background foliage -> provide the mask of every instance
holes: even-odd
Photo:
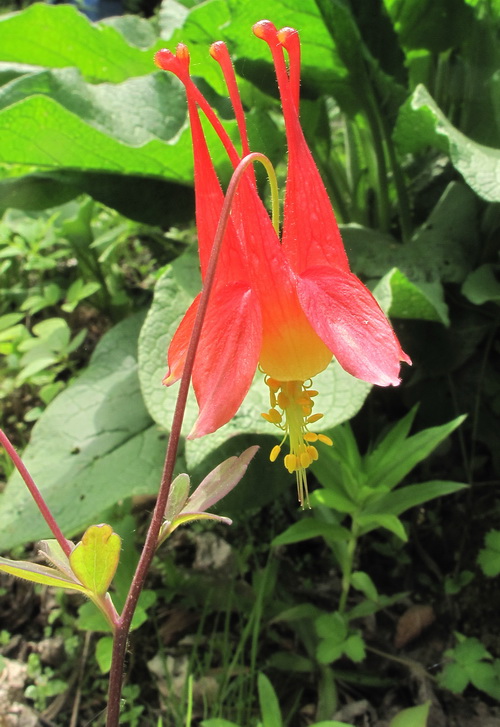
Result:
[[[127,15],[93,23],[74,6],[37,3],[0,16],[0,423],[25,450],[23,456],[68,537],[108,514],[121,522],[123,501],[156,492],[176,394],[161,387],[168,341],[199,286],[193,224],[193,165],[184,91],[175,78],[153,68],[152,57],[157,49],[188,43],[196,81],[214,104],[231,136],[236,134],[219,68],[209,57],[208,47],[216,38],[226,40],[234,60],[248,117],[251,147],[270,156],[283,179],[286,157],[284,131],[267,50],[251,33],[252,24],[262,18],[299,28],[303,45],[302,124],[334,204],[353,270],[374,289],[414,362],[400,389],[374,391],[333,365],[317,379],[322,425],[338,446],[318,462],[314,512],[297,520],[288,474],[267,461],[274,433],[258,414],[267,406],[260,374],[236,417],[214,435],[184,444],[178,467],[198,481],[222,459],[257,441],[263,445],[254,465],[223,508],[253,542],[253,564],[280,588],[280,580],[260,551],[274,538],[278,547],[307,540],[322,562],[335,564],[345,581],[336,594],[352,600],[353,589],[371,602],[373,614],[395,603],[359,574],[368,551],[389,560],[395,581],[382,583],[395,597],[403,587],[435,602],[466,587],[480,589],[476,557],[488,578],[499,574],[495,536],[498,517],[500,386],[499,382],[500,100],[500,5],[494,0],[376,0],[306,0],[286,2],[210,0],[200,3],[166,0],[150,18]],[[316,673],[322,714],[333,683],[333,653],[357,660],[357,635],[343,609],[332,614],[345,638],[326,647],[318,612],[302,612],[301,618],[278,615],[299,603],[286,591],[272,615],[293,631],[306,670]],[[0,496],[0,549],[9,550],[48,533],[15,473]],[[477,688],[497,697],[494,656],[472,640],[484,637],[479,628],[461,636],[468,606],[451,609],[459,641],[442,684],[461,692],[469,681],[463,659],[473,652],[488,674]],[[257,637],[269,586],[255,580],[246,615],[252,625],[251,673],[257,672]],[[381,467],[396,461],[412,425],[423,448],[399,473]],[[402,576],[405,560],[417,557],[412,549],[431,557],[430,571],[410,579]],[[173,594],[200,601],[180,586],[174,564],[165,566]],[[214,143],[216,165],[224,183],[230,174],[221,149]],[[469,488],[419,511],[407,509],[463,487]],[[429,484],[420,500],[401,493]],[[196,404],[189,402],[186,434],[195,418]],[[291,666],[284,654],[264,663]],[[384,477],[369,479],[379,464]],[[409,534],[410,551],[400,550]],[[228,683],[218,694],[223,705]],[[360,551],[358,539],[370,532]]]

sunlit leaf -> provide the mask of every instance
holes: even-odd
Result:
[[[121,539],[113,530],[111,526],[104,524],[90,526],[72,552],[69,559],[74,573],[89,590],[99,596],[104,595],[107,591],[115,573],[118,564],[121,544]]]

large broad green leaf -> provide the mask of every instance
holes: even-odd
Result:
[[[382,279],[378,284],[379,298],[385,295],[387,299],[384,309],[388,311],[392,317],[404,319],[414,319],[436,321],[449,325],[448,307],[444,301],[444,294],[442,284],[438,281],[412,283],[398,268],[392,268]]]
[[[268,46],[253,36],[251,28],[259,20],[265,18],[273,22],[277,27],[292,26],[300,32],[302,51],[302,92],[305,97],[325,93],[334,96],[343,109],[352,114],[362,106],[364,100],[359,90],[359,73],[353,83],[353,75],[362,68],[361,59],[370,66],[370,73],[375,84],[384,89],[382,96],[386,103],[393,97],[398,97],[401,91],[391,78],[384,75],[363,44],[351,13],[345,3],[334,0],[329,3],[318,3],[313,0],[304,0],[291,8],[287,0],[276,0],[271,4],[265,0],[254,0],[250,3],[233,0],[226,0],[232,21],[221,27],[221,34],[236,59],[236,68],[239,73],[270,94],[275,94],[275,82]],[[326,7],[332,16],[332,25],[328,27],[322,14]]]
[[[43,167],[51,169],[68,168],[90,171],[118,172],[125,174],[164,177],[181,183],[192,179],[192,156],[189,130],[184,131],[174,149],[157,138],[137,146],[130,146],[89,125],[78,116],[63,107],[50,97],[37,95],[18,102],[0,111],[0,162],[4,163]]]
[[[158,490],[165,447],[164,437],[153,423],[143,404],[137,374],[137,336],[144,316],[140,315],[128,319],[116,326],[101,339],[87,369],[74,383],[52,402],[34,427],[30,443],[23,454],[23,459],[64,533],[69,537],[97,519],[101,512],[121,499],[140,493],[154,493]],[[48,530],[20,477],[15,473],[0,498],[0,549],[6,549],[25,542],[46,537]]]
[[[446,189],[425,223],[418,229],[410,242],[404,245],[399,244],[393,237],[355,225],[342,226],[342,234],[353,269],[359,274],[372,278],[380,278],[395,266],[408,279],[408,283],[420,289],[419,299],[422,304],[422,296],[427,298],[439,319],[446,321],[446,309],[441,299],[440,286],[430,284],[440,282],[462,283],[474,266],[477,253],[477,226],[475,221],[477,213],[477,198],[464,183],[452,182]]]
[[[167,388],[160,384],[166,372],[166,354],[169,343],[181,319],[200,287],[196,252],[193,248],[172,264],[156,284],[154,300],[142,330],[139,343],[139,374],[145,402],[150,414],[157,423],[168,429],[171,423],[177,386]],[[194,441],[186,441],[185,456],[190,471],[226,440],[240,434],[267,434],[280,436],[281,432],[263,419],[259,413],[269,410],[269,392],[263,381],[263,374],[257,373],[249,392],[235,416],[216,432]],[[336,364],[332,364],[314,379],[314,386],[320,393],[317,399],[317,408],[325,417],[314,426],[318,431],[332,427],[352,417],[361,407],[371,387],[346,373]],[[197,406],[193,396],[189,399],[183,431],[187,435],[191,429],[197,416]],[[230,382],[231,372],[228,372],[228,386]]]
[[[224,39],[237,58],[243,58],[256,62],[271,63],[269,50],[266,43],[256,38],[252,32],[252,26],[258,21],[265,18],[274,23],[277,27],[292,26],[300,30],[302,45],[302,75],[304,80],[313,87],[334,93],[336,84],[346,78],[348,72],[337,51],[314,0],[305,0],[295,4],[292,13],[289,3],[284,0],[274,0],[272,4],[265,0],[253,0],[249,3],[238,0],[226,0],[230,15],[231,22],[223,30]]]
[[[35,3],[22,12],[0,16],[0,61],[59,68],[74,66],[79,68],[84,76],[94,82],[104,81],[119,82],[131,77],[149,73],[152,69],[152,51],[142,49],[127,42],[121,33],[109,25],[92,23],[75,8],[69,5],[52,6],[41,3]]]
[[[92,84],[85,81],[77,68],[64,68],[33,73],[14,80],[0,88],[0,111],[31,96],[39,95],[50,98],[91,126],[127,145],[139,146],[155,139],[167,142],[173,140],[187,123],[187,108],[184,89],[172,74],[160,71],[138,78],[132,78],[117,84],[106,83]]]
[[[463,134],[451,124],[437,105],[425,86],[419,85],[401,110],[395,130],[395,140],[402,151],[412,153],[428,146],[434,146],[449,154],[453,164],[473,190],[486,201],[500,202],[500,150],[482,145],[475,142]]]

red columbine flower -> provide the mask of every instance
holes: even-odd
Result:
[[[283,460],[287,470],[296,473],[301,505],[307,496],[305,469],[319,456],[314,442],[332,443],[327,436],[311,432],[311,425],[323,415],[312,413],[316,393],[310,379],[326,368],[333,356],[349,374],[379,386],[399,385],[400,361],[412,362],[402,349],[388,321],[368,289],[351,271],[331,205],[299,123],[300,44],[297,32],[289,27],[278,30],[267,20],[255,24],[253,33],[267,42],[271,50],[283,108],[289,155],[282,237],[279,238],[257,192],[252,169],[244,174],[234,200],[193,370],[193,384],[199,406],[199,416],[189,437],[197,437],[215,431],[234,415],[249,389],[257,366],[264,372],[270,396],[270,409],[261,416],[284,431],[284,440],[271,451],[271,461],[277,459],[287,435],[290,440],[290,451]],[[180,44],[175,55],[163,49],[154,56],[158,67],[175,73],[185,86],[193,140],[196,213],[201,271],[204,277],[224,198],[212,161],[199,114],[200,109],[220,139],[234,168],[250,152],[244,113],[227,47],[220,41],[211,47],[211,56],[221,64],[241,137],[241,152],[237,150],[219,120],[189,75],[189,56],[187,48]],[[164,381],[169,386],[181,377],[199,296],[189,308],[171,342],[168,353],[169,371]],[[283,50],[289,55],[286,67]]]

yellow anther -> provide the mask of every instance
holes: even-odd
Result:
[[[318,395],[319,393],[317,390],[309,389],[304,392],[305,393],[310,397],[314,397]]]
[[[319,455],[317,448],[311,445],[307,447],[307,451],[311,459],[311,461],[315,461],[318,459]]]
[[[325,444],[329,446],[332,446],[333,444],[333,440],[329,437],[326,435],[322,434],[318,434],[318,440]]]
[[[297,467],[297,458],[294,454],[288,453],[284,458],[284,464],[289,473],[291,474],[296,471]]]
[[[269,409],[268,413],[261,413],[261,416],[267,421],[273,424],[280,424],[282,420],[282,415],[275,409]]]
[[[281,446],[279,445],[275,445],[272,449],[270,455],[270,460],[271,462],[275,462],[281,451]]]
[[[318,413],[312,415],[307,418],[307,424],[310,424],[320,420],[324,416],[322,413]]]
[[[270,390],[270,405],[272,408],[276,407],[277,403],[276,395],[274,391],[272,390]]]
[[[277,398],[277,402],[279,407],[284,410],[289,406],[290,401],[287,395],[280,391]]]
[[[304,416],[304,417],[308,417],[311,415],[312,411],[312,405],[308,404],[310,405],[304,405],[300,408],[302,408],[302,412]]]
[[[313,432],[305,432],[303,436],[303,439],[308,442],[316,442],[318,439],[318,434],[317,434]]]
[[[312,463],[312,459],[307,451],[303,451],[300,455],[300,463],[301,467],[305,469]]]
[[[269,387],[269,388],[275,390],[273,391],[277,391],[281,386],[281,382],[277,380],[270,377],[265,378],[265,382]]]
[[[302,406],[311,406],[311,403],[309,397],[305,396],[301,396],[296,399],[296,402]]]

